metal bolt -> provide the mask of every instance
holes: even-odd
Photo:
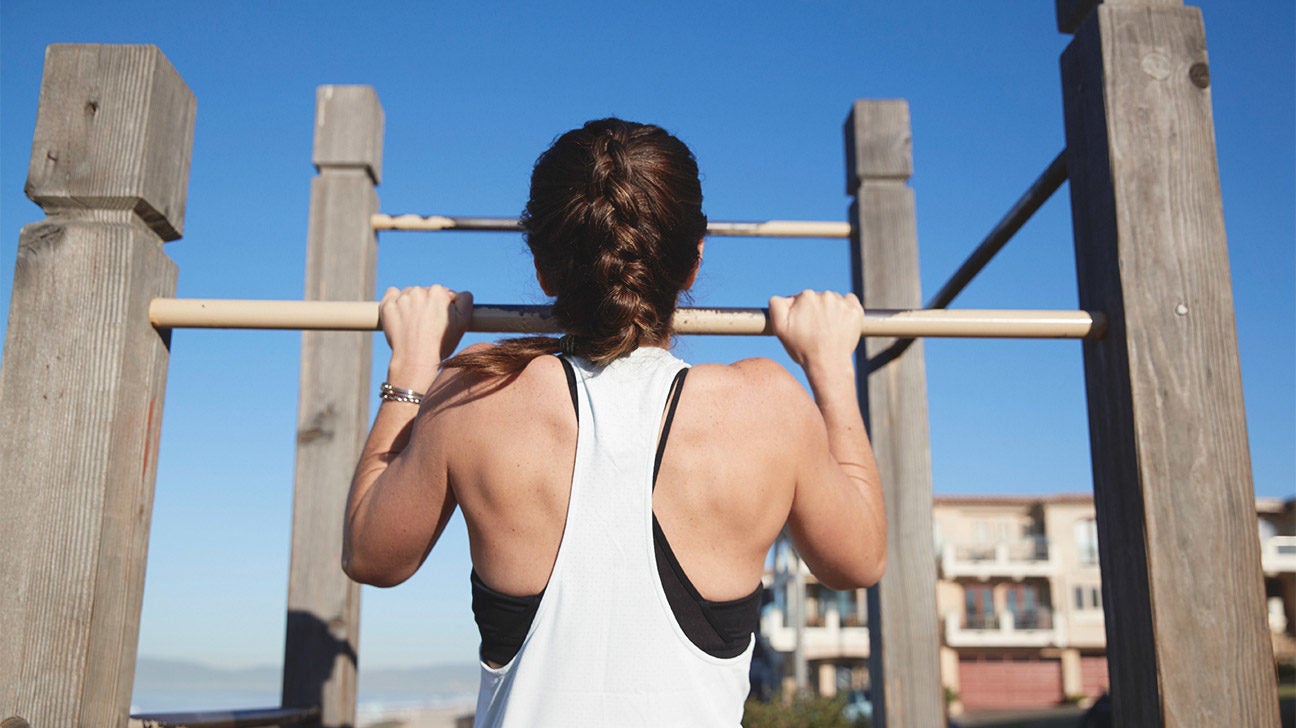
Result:
[[[1199,62],[1194,64],[1190,67],[1189,74],[1191,82],[1200,89],[1205,89],[1209,87],[1210,83],[1210,73],[1208,64],[1203,62]]]

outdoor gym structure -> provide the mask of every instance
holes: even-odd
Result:
[[[1065,178],[1070,190],[1081,312],[945,312],[920,310],[908,105],[901,101],[857,101],[845,125],[849,223],[716,223],[712,233],[849,237],[854,288],[870,312],[859,370],[861,396],[885,486],[890,570],[868,596],[875,718],[887,728],[944,726],[931,517],[931,478],[923,350],[919,335],[1082,337],[1111,683],[1118,726],[1278,726],[1279,717],[1263,590],[1210,101],[1210,81],[1200,12],[1173,0],[1056,0],[1059,30],[1075,35],[1061,59],[1067,145],[927,308],[941,310]],[[517,229],[515,220],[380,215],[375,189],[381,179],[383,114],[371,87],[325,85],[317,94],[305,301],[268,305],[174,300],[176,269],[162,245],[182,235],[196,101],[161,51],[151,46],[59,45],[48,49],[26,192],[47,214],[21,231],[0,383],[0,719],[4,727],[125,726],[131,695],[171,328],[204,325],[353,330],[304,330],[282,706],[236,713],[151,717],[156,722],[197,726],[354,725],[359,588],[339,570],[342,516],[349,480],[369,423],[371,353],[375,289],[376,229]],[[764,333],[762,310],[680,312],[682,332]],[[539,310],[480,306],[473,314],[477,330],[538,330],[550,325]]]

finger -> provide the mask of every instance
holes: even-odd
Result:
[[[456,293],[453,301],[453,305],[458,312],[466,317],[471,317],[474,297],[471,291],[464,291]]]
[[[786,320],[788,311],[792,302],[792,298],[777,296],[773,296],[769,299],[768,306],[772,320],[779,322]]]

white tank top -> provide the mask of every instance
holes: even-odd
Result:
[[[571,358],[577,378],[578,436],[567,520],[555,564],[529,632],[515,658],[501,668],[483,666],[474,726],[739,726],[749,686],[748,671],[754,642],[737,658],[715,658],[695,646],[678,626],[658,577],[652,532],[652,481],[658,433],[672,380],[686,364],[662,348],[644,347],[599,369],[582,358]]]

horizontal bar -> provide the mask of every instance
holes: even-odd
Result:
[[[318,720],[320,716],[320,707],[303,708],[271,708],[140,714],[130,716],[132,725],[138,724],[146,728],[253,728],[261,726],[281,726],[296,725]]]
[[[708,222],[707,232],[709,236],[807,238],[849,238],[851,225],[847,222],[771,220],[760,222]],[[449,230],[466,231],[520,232],[523,228],[517,218],[479,217],[420,216],[415,214],[390,215],[376,214],[370,219],[373,229],[379,231],[445,231]]]
[[[155,298],[150,304],[150,323],[158,329],[187,328],[288,329],[371,331],[379,329],[378,302],[286,301]],[[1102,314],[1079,311],[941,310],[868,310],[861,331],[861,336],[987,338],[1098,338],[1102,333],[1106,322]],[[675,334],[770,335],[767,308],[680,308],[673,321]],[[521,305],[475,305],[469,331],[493,333],[561,333],[557,323],[549,316],[549,306]]]

